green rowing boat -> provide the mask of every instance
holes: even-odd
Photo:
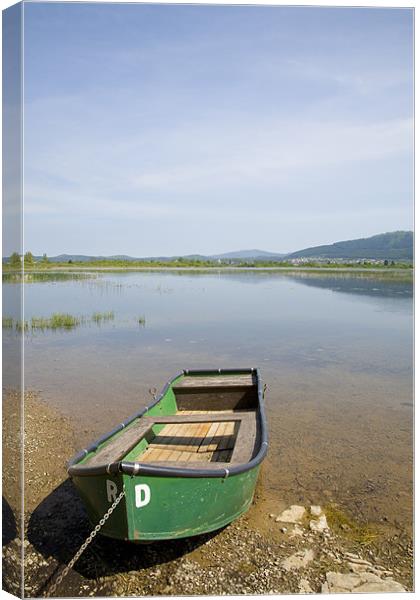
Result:
[[[158,540],[188,537],[219,529],[246,512],[252,501],[260,465],[268,450],[268,440],[263,401],[263,387],[258,369],[251,369],[184,371],[168,382],[150,406],[143,409],[76,455],[68,464],[68,471],[86,507],[90,521],[94,526],[114,504],[118,504],[101,529],[101,534],[120,539],[137,541]],[[125,496],[116,503],[123,491]]]

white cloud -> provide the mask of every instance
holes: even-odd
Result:
[[[69,129],[42,144],[38,138],[30,140],[26,159],[27,181],[32,190],[30,196],[47,210],[49,198],[54,194],[53,212],[66,188],[72,188],[73,196],[91,198],[99,198],[101,202],[107,201],[106,211],[113,202],[144,202],[143,195],[158,194],[189,198],[204,191],[226,189],[230,195],[233,188],[241,189],[250,184],[264,189],[268,186],[279,185],[291,179],[304,177],[308,170],[329,170],[363,161],[379,161],[390,157],[407,156],[412,152],[412,121],[408,119],[396,119],[377,122],[345,122],[326,120],[283,120],[261,116],[258,121],[249,121],[245,115],[216,115],[208,122],[179,122],[162,131],[160,127],[146,127],[136,135],[127,136],[125,132],[111,131],[109,143],[104,143],[103,135],[96,137],[88,131],[82,140]]]

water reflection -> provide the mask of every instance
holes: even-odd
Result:
[[[390,279],[376,279],[371,277],[361,276],[360,277],[347,275],[328,276],[295,274],[288,276],[293,280],[307,286],[330,290],[336,292],[355,295],[363,295],[378,298],[397,298],[401,297],[408,298],[412,298],[413,294],[413,287],[410,282]]]
[[[375,387],[378,378],[389,378],[400,387],[399,400],[410,401],[412,358],[412,284],[363,277],[306,275],[265,271],[199,272],[152,272],[102,273],[100,278],[34,282],[25,286],[25,319],[49,318],[54,313],[67,313],[80,320],[94,314],[113,314],[113,319],[101,320],[100,327],[94,322],[69,330],[36,330],[25,336],[26,386],[42,390],[53,402],[71,412],[88,411],[103,407],[104,413],[99,420],[111,425],[111,414],[127,415],[137,409],[140,391],[159,385],[182,368],[237,366],[259,366],[272,387],[274,402],[280,403],[283,378],[310,382],[315,377],[332,378],[339,382],[349,375],[354,378],[366,373]],[[13,299],[15,284],[4,284],[4,295]],[[5,343],[17,333],[5,330]],[[15,319],[20,315],[9,314]]]

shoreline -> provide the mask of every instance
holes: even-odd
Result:
[[[301,272],[299,271],[354,272],[411,273],[415,270],[413,268],[373,267],[342,267],[336,266],[326,267],[272,266],[211,266],[170,266],[166,265],[160,266],[97,266],[69,265],[61,266],[57,263],[58,266],[51,266],[43,268],[33,268],[23,271],[28,274],[53,271],[110,271],[141,271],[156,270],[160,271],[164,270],[173,271],[272,271],[290,271]],[[9,270],[4,268],[2,273],[19,274],[20,271]]]
[[[363,534],[365,524],[355,522],[341,512],[332,497],[330,505],[322,508],[328,520],[328,528],[318,531],[312,529],[308,518],[297,524],[282,522],[279,514],[267,514],[264,504],[264,472],[262,470],[252,506],[244,516],[221,530],[202,536],[153,544],[135,545],[98,536],[56,591],[60,596],[201,595],[333,592],[342,591],[339,585],[350,586],[346,591],[402,591],[400,586],[412,590],[412,537],[385,524],[376,529],[372,538]],[[65,461],[78,450],[78,425],[52,407],[36,392],[27,392],[25,407],[26,457],[25,548],[25,594],[34,597],[44,594],[91,530],[81,501],[66,473]],[[16,536],[3,547],[3,574],[7,590],[16,593],[13,571],[21,551],[20,541]],[[299,504],[299,491],[295,490],[296,504]],[[16,410],[17,397],[10,400]],[[10,450],[15,451],[15,441]]]
[[[22,283],[26,280],[30,281],[31,276],[49,275],[52,277],[56,274],[76,274],[93,275],[97,274],[146,273],[165,273],[218,274],[229,274],[253,272],[291,275],[296,276],[347,276],[362,277],[387,281],[408,282],[414,282],[414,269],[389,268],[331,267],[242,267],[226,266],[202,267],[188,266],[182,267],[160,266],[134,267],[112,266],[69,266],[65,265],[38,269],[32,269],[22,272],[3,269],[3,280],[10,283]]]

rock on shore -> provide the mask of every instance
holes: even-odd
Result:
[[[406,592],[405,588],[399,583],[395,581],[390,577],[386,577],[383,579],[378,575],[369,572],[353,573],[348,574],[337,572],[328,572],[326,575],[326,580],[321,589],[322,593],[340,593],[353,592],[357,593],[368,592]]]

